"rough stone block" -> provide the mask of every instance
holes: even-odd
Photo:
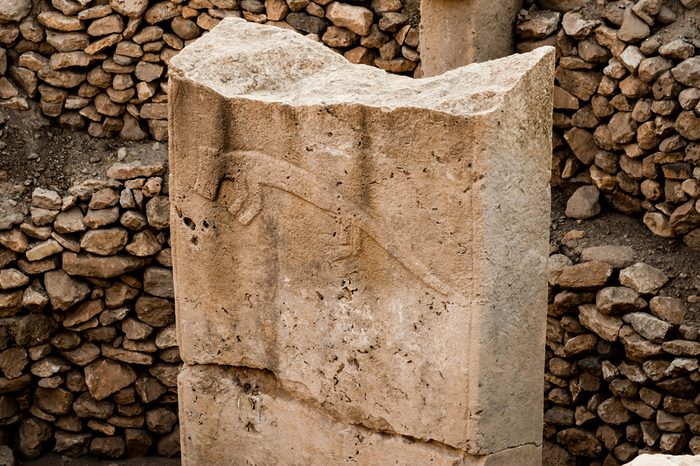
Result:
[[[243,462],[289,453],[289,458],[315,458],[310,464],[336,461],[341,451],[381,459],[388,447],[397,458],[418,455],[448,464],[512,464],[512,455],[520,455],[519,464],[538,464],[541,439],[549,211],[553,53],[552,48],[459,69],[434,78],[415,80],[352,64],[321,45],[286,30],[226,18],[209,34],[185,48],[171,61],[170,104],[172,229],[179,345],[187,368],[180,380],[184,464]],[[258,386],[264,409],[239,414],[228,408],[250,402],[247,386]],[[238,415],[255,416],[256,437]],[[190,393],[204,378],[212,389]],[[358,444],[356,435],[373,439]]]

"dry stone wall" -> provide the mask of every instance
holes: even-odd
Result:
[[[35,188],[28,214],[10,201],[0,202],[0,444],[8,444],[24,458],[34,458],[47,449],[70,457],[89,453],[108,458],[154,454],[173,456],[179,454],[176,378],[181,364],[176,342],[170,250],[168,243],[169,202],[164,187],[165,164],[118,163],[110,168],[107,180],[89,179],[74,186],[62,195],[52,190]]]
[[[549,259],[550,296],[548,310],[544,429],[544,466],[565,466],[577,464],[621,465],[644,453],[700,454],[700,375],[698,360],[700,353],[700,324],[696,316],[697,296],[672,296],[664,287],[671,279],[662,270],[636,260],[636,252],[628,246],[598,246],[583,248],[579,246],[584,232],[575,230],[566,234]]]
[[[351,62],[377,66],[389,72],[408,74],[420,73],[418,48],[417,2],[403,3],[399,0],[365,0],[351,4],[331,0],[165,0],[32,0],[14,0],[0,4],[0,105],[15,109],[28,109],[27,97],[38,100],[42,114],[56,119],[61,125],[75,129],[86,128],[93,137],[117,136],[135,140],[151,137],[157,140],[167,139],[167,65],[180,49],[212,28],[224,17],[242,17],[251,22],[270,24],[307,34],[342,54]]]
[[[641,217],[648,228],[658,236],[682,238],[691,248],[700,249],[700,114],[700,57],[697,53],[700,42],[700,7],[697,0],[665,1],[654,0],[599,2],[542,0],[520,15],[516,29],[520,39],[516,49],[523,52],[545,44],[556,46],[558,53],[554,108],[554,159],[553,184],[564,182],[596,186],[581,191],[571,203],[567,214],[576,218],[594,217],[600,210],[599,198],[614,209]]]

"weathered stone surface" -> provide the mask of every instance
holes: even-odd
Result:
[[[161,327],[167,325],[173,321],[174,317],[174,308],[172,303],[166,299],[146,296],[141,296],[137,301],[135,307],[136,314],[140,320],[154,327]]]
[[[600,287],[606,284],[608,280],[612,275],[613,269],[609,264],[603,262],[591,261],[565,267],[559,277],[558,283],[562,288],[575,289],[591,289]]]
[[[7,290],[15,288],[21,287],[29,283],[29,278],[24,274],[18,270],[13,268],[9,268],[0,270],[0,290]]]
[[[34,400],[36,405],[43,411],[52,414],[66,414],[71,409],[73,396],[69,391],[59,388],[50,389],[38,387],[34,393]]]
[[[72,278],[62,270],[47,272],[44,277],[44,282],[47,293],[50,299],[52,308],[56,310],[66,310],[85,299],[90,294],[90,287],[86,284]]]
[[[149,177],[165,174],[165,165],[161,163],[146,164],[140,161],[135,161],[128,163],[116,163],[109,168],[107,172],[107,176],[119,180],[124,180],[142,177]]]
[[[635,253],[634,249],[628,246],[617,246],[608,245],[604,246],[595,246],[584,248],[581,253],[581,262],[596,261],[605,262],[616,268],[623,268],[632,265],[635,261]]]
[[[101,229],[91,230],[85,233],[81,240],[80,245],[85,251],[103,256],[113,256],[126,246],[128,239],[128,234],[126,230],[119,228],[110,228],[106,229]]]
[[[121,275],[142,268],[148,262],[144,259],[128,256],[111,256],[105,257],[95,256],[88,254],[78,254],[71,252],[64,252],[62,256],[63,264],[63,270],[70,275],[90,277],[109,278]]]
[[[634,312],[627,314],[623,317],[624,321],[631,324],[635,331],[648,340],[655,342],[663,342],[671,330],[672,329],[672,325],[648,314],[641,312]]]
[[[31,0],[4,0],[0,6],[0,22],[18,22],[30,13],[32,5]]]
[[[610,341],[617,341],[619,331],[623,324],[622,319],[605,315],[599,312],[594,305],[585,305],[578,308],[580,312],[579,317],[582,325],[592,331],[605,340]]]
[[[170,215],[170,205],[168,197],[164,196],[157,196],[148,201],[146,208],[146,212],[148,224],[158,230],[164,229],[169,227]]]
[[[565,213],[567,217],[578,219],[585,219],[593,217],[599,214],[601,210],[599,202],[599,190],[594,186],[584,186],[577,189],[567,202]]]
[[[5,377],[9,379],[14,379],[20,377],[28,362],[27,354],[24,348],[18,347],[13,347],[0,352],[0,369]]]
[[[37,261],[41,260],[58,253],[62,251],[63,249],[58,242],[53,239],[49,239],[37,244],[25,252],[26,256],[29,261]]]
[[[657,296],[651,299],[649,304],[651,312],[657,317],[675,325],[679,325],[683,323],[687,310],[685,305],[682,300],[678,298]]]
[[[173,283],[173,275],[172,270],[159,267],[148,267],[144,272],[144,291],[154,296],[165,298],[174,298]]]
[[[97,299],[83,303],[67,313],[64,321],[62,322],[65,327],[72,327],[88,321],[100,313],[104,308],[104,301]]]
[[[91,396],[96,400],[102,400],[133,383],[137,378],[136,374],[132,368],[124,363],[113,361],[109,359],[102,359],[92,363],[85,367],[85,382],[89,390]]]
[[[633,289],[641,294],[654,294],[669,280],[668,276],[658,269],[643,263],[637,263],[620,271],[620,283],[623,285]]]
[[[608,315],[640,310],[646,306],[646,301],[640,297],[638,293],[630,288],[624,287],[607,287],[598,291],[596,295],[596,305],[599,311]]]
[[[358,426],[349,426],[337,421],[327,413],[306,404],[287,392],[274,388],[275,382],[269,377],[261,377],[253,370],[240,370],[218,366],[185,366],[180,377],[181,383],[180,402],[189,407],[185,413],[186,419],[179,419],[184,428],[212,412],[216,413],[217,424],[206,423],[186,436],[183,447],[185,462],[221,465],[231,462],[228,451],[244,451],[248,461],[259,463],[302,463],[321,456],[331,463],[340,463],[348,456],[354,456],[358,463],[377,464],[393,463],[451,465],[462,460],[462,456],[447,448],[434,448],[420,441],[406,444],[400,436],[380,434]],[[485,464],[539,464],[539,448],[519,447],[513,457],[500,458],[504,453],[488,456]],[[304,419],[305,425],[304,441],[292,444],[285,440],[285,435],[298,429],[299,419]],[[256,395],[248,394],[243,386],[250,382],[257,390]],[[261,417],[258,413],[261,405],[266,407],[266,415]],[[233,395],[231,399],[220,397],[216,393],[229,393]],[[255,433],[253,438],[250,426],[246,428],[247,422],[253,422]],[[235,399],[247,400],[238,407]]]
[[[540,357],[505,357],[509,351],[542,355],[544,338],[545,271],[548,198],[551,98],[551,50],[547,49],[464,68],[427,80],[404,80],[369,67],[355,67],[322,45],[285,30],[253,25],[226,17],[213,31],[184,49],[170,61],[170,90],[181,110],[170,120],[174,150],[171,154],[173,218],[177,299],[184,360],[191,364],[254,365],[276,373],[280,387],[309,383],[308,398],[334,414],[334,422],[318,412],[303,421],[318,438],[279,440],[289,412],[308,413],[308,406],[291,395],[271,394],[257,370],[252,379],[269,398],[268,413],[280,411],[276,428],[256,427],[272,442],[252,442],[238,425],[238,416],[218,416],[229,408],[211,408],[212,397],[205,396],[188,423],[214,415],[222,421],[218,432],[204,432],[184,448],[192,464],[229,462],[243,451],[252,462],[297,462],[324,441],[330,463],[347,454],[337,423],[354,433],[354,423],[444,443],[465,452],[486,455],[526,444],[539,445],[542,409]],[[221,152],[225,135],[218,132],[213,104],[202,107],[202,99],[215,101],[237,114],[285,115],[280,125],[260,127],[253,121],[235,120],[237,152]],[[371,454],[371,440],[358,447],[368,462],[381,463],[406,455],[415,464],[426,451],[423,442],[395,447],[391,435]],[[468,168],[464,131],[475,131],[477,122],[486,136],[482,146],[500,157],[485,157]],[[240,166],[250,195],[225,206],[221,186],[229,186],[229,166]],[[313,131],[302,146],[288,138],[292,121],[300,122],[296,133],[322,127],[333,133]],[[361,162],[366,151],[357,142],[372,134],[372,168]],[[211,457],[211,447],[227,437],[243,442]],[[235,56],[236,78],[220,80],[219,71]],[[485,175],[484,190],[466,190],[463,180]],[[408,331],[419,344],[407,353],[397,352]],[[516,133],[527,127],[527,138],[498,137],[506,126]],[[410,129],[396,120],[409,106],[414,122]],[[448,348],[440,342],[469,341],[470,350]],[[260,67],[259,50],[281,57]],[[409,152],[394,142],[410,134],[414,144]],[[398,163],[415,175],[388,177]],[[344,114],[342,118],[314,110],[321,104]],[[533,446],[525,461],[539,462],[539,448]],[[369,192],[360,187],[370,179],[383,180]],[[520,110],[501,113],[501,98]],[[472,291],[480,290],[480,305],[468,304]],[[372,128],[360,129],[360,117],[374,120]],[[455,461],[430,448],[436,461]],[[434,164],[430,152],[440,151],[443,164]],[[205,131],[194,138],[188,129],[195,125]],[[469,375],[479,360],[479,382]],[[507,431],[499,421],[512,410]],[[240,392],[227,376],[225,390]],[[504,280],[514,284],[507,292],[496,283]],[[483,225],[484,230],[472,237],[473,224]],[[521,187],[526,192],[528,209],[523,209]],[[430,97],[419,91],[429,83]],[[494,76],[507,81],[494,87]],[[431,210],[416,207],[427,200]],[[465,420],[466,412],[481,413]],[[190,108],[198,107],[196,122]],[[443,182],[453,176],[461,183]],[[398,305],[402,312],[386,312]]]

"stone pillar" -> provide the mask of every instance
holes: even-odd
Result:
[[[513,30],[516,16],[522,5],[522,0],[421,0],[420,47],[422,76],[434,76],[455,68],[472,63],[495,59],[514,53]]]
[[[549,212],[553,52],[551,48],[457,69],[438,77],[416,80],[348,63],[342,56],[294,32],[228,18],[172,59],[170,89],[170,169],[175,286],[180,350],[185,366],[179,378],[183,465],[276,464],[403,464],[534,465],[540,463]]]

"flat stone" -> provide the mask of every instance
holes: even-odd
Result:
[[[146,338],[152,333],[153,329],[152,327],[144,323],[132,318],[128,318],[123,320],[121,326],[123,331],[127,338],[131,340],[141,340]]]
[[[101,229],[91,230],[85,233],[82,238],[79,246],[86,251],[95,254],[103,256],[112,256],[116,254],[125,247],[128,241],[128,234],[126,230],[119,228],[110,228],[106,229]]]
[[[606,245],[604,246],[594,246],[584,248],[581,253],[581,261],[583,262],[596,261],[605,262],[616,268],[622,268],[627,267],[633,264],[635,259],[635,253],[634,249],[628,246],[620,246]]]
[[[137,378],[136,374],[132,368],[125,364],[107,359],[102,359],[92,363],[85,367],[85,382],[92,397],[96,400],[102,400],[124,388],[132,384]]]
[[[620,330],[619,337],[624,346],[627,357],[636,361],[644,361],[659,355],[662,354],[662,350],[661,345],[648,341],[635,332],[632,327],[626,325]]]
[[[72,278],[62,270],[47,272],[44,276],[44,284],[51,303],[52,308],[56,310],[66,310],[87,298],[90,293],[90,288],[87,284]]]
[[[59,194],[55,191],[42,188],[35,188],[32,194],[31,204],[35,207],[54,210],[59,210],[62,205],[62,200]]]
[[[172,270],[159,267],[148,267],[144,272],[144,291],[154,296],[165,298],[174,298]]]
[[[13,347],[0,352],[0,369],[5,377],[9,379],[15,379],[21,376],[28,362],[27,353],[25,349],[20,347]]]
[[[158,253],[162,247],[158,241],[155,234],[150,230],[145,230],[134,234],[132,241],[125,247],[126,251],[135,256],[144,257],[152,256]],[[122,215],[122,220],[124,220],[124,215]]]
[[[103,278],[112,278],[144,267],[148,263],[144,259],[128,256],[111,256],[107,257],[95,256],[88,254],[78,254],[70,252],[64,252],[62,256],[63,264],[63,270],[70,275]]]
[[[24,219],[24,215],[16,206],[11,204],[7,201],[2,201],[0,204],[0,231],[13,229],[11,228],[22,223]]]
[[[63,351],[62,354],[67,360],[76,365],[81,366],[85,366],[95,360],[100,354],[99,347],[90,342],[85,342],[73,350]]]
[[[662,343],[662,349],[668,353],[677,356],[696,356],[700,355],[700,342],[683,340],[673,340]]]
[[[663,342],[669,334],[673,327],[672,325],[653,316],[642,312],[627,313],[623,318],[624,321],[631,324],[635,331],[648,340],[655,342]]]
[[[140,320],[154,327],[162,327],[174,322],[174,310],[173,303],[166,299],[146,296],[141,296],[137,301],[135,307],[136,314]]]
[[[566,34],[576,39],[583,39],[590,35],[594,28],[600,24],[600,21],[588,19],[583,16],[581,12],[567,12],[563,15],[562,22],[562,27]]]
[[[170,225],[170,205],[168,197],[164,196],[157,196],[148,201],[146,208],[146,212],[148,223],[149,225],[158,230],[167,229]]]
[[[589,289],[598,288],[604,286],[612,275],[613,269],[609,264],[603,262],[593,261],[573,265],[563,269],[559,279],[559,286],[568,289]]]
[[[51,414],[55,414],[59,415],[68,413],[71,408],[73,396],[72,396],[71,392],[61,388],[44,388],[38,387],[34,392],[34,401],[37,407],[43,411]]]
[[[130,18],[135,19],[142,17],[148,7],[148,0],[110,0],[109,6],[115,11]]]
[[[153,363],[153,358],[151,355],[134,351],[130,351],[119,348],[115,348],[108,345],[103,345],[101,351],[103,356],[111,359],[129,364],[149,365]]]
[[[597,409],[597,413],[601,420],[608,424],[615,425],[625,424],[632,419],[632,415],[622,404],[619,398],[615,397],[614,398],[610,398],[602,402]]]
[[[0,270],[0,290],[7,290],[22,287],[29,283],[29,278],[24,274],[18,270],[13,268],[8,268]]]
[[[96,437],[91,440],[89,448],[90,453],[104,457],[116,459],[122,457],[126,450],[126,445],[124,439],[120,436],[113,436],[109,437]]]
[[[617,341],[619,331],[623,324],[622,319],[605,315],[599,312],[594,305],[585,305],[579,307],[579,318],[582,325],[595,333],[603,339],[607,341]]]
[[[75,207],[59,213],[54,222],[54,227],[57,232],[63,234],[82,232],[86,229],[83,219],[83,215],[80,209]]]
[[[97,210],[89,209],[83,220],[84,223],[88,228],[95,229],[110,225],[116,222],[119,218],[119,209],[116,205],[115,207],[101,209]]]
[[[157,408],[146,411],[145,420],[149,431],[159,434],[165,434],[171,431],[177,422],[177,415],[172,411],[166,408]]]
[[[64,326],[69,328],[88,321],[100,313],[104,308],[104,301],[97,299],[88,301],[78,306],[74,309],[67,313],[63,323]]]
[[[658,292],[660,288],[666,284],[669,280],[668,276],[658,269],[643,263],[637,263],[620,271],[620,283],[625,286],[631,288],[641,294],[654,294]]]
[[[657,296],[650,300],[650,309],[653,315],[665,321],[675,325],[679,325],[683,323],[687,310],[685,305],[682,300],[678,298]]]
[[[369,34],[370,27],[372,24],[373,16],[372,11],[364,7],[337,2],[332,2],[326,9],[326,17],[336,26],[346,28],[355,33],[361,36],[365,36]]]
[[[0,244],[8,249],[17,253],[24,253],[28,246],[28,240],[25,234],[21,230],[17,229],[11,229],[13,230],[0,231]]]
[[[646,301],[640,297],[638,293],[630,288],[624,287],[607,287],[598,291],[596,295],[596,305],[598,310],[604,314],[609,315],[641,310],[647,305]]]
[[[126,163],[117,162],[108,169],[107,174],[108,177],[118,180],[125,180],[143,177],[148,177],[161,175],[165,173],[165,165],[161,163],[145,164],[139,160],[134,162]]]
[[[561,17],[561,13],[544,10],[536,10],[534,11],[529,11],[523,20],[518,21],[516,28],[516,32],[522,39],[542,39],[547,37],[556,32]]]
[[[18,22],[28,15],[30,13],[32,5],[31,0],[6,0],[0,6],[0,22]]]
[[[674,79],[680,83],[690,87],[700,88],[700,56],[694,56],[683,61],[674,67],[671,71]]]
[[[155,378],[146,376],[140,376],[135,383],[135,389],[143,403],[150,403],[156,400],[168,390],[160,381]]]
[[[623,21],[621,26],[617,33],[617,37],[624,42],[632,43],[636,43],[644,39],[650,35],[650,27],[634,13],[631,8],[625,10],[623,17]]]

